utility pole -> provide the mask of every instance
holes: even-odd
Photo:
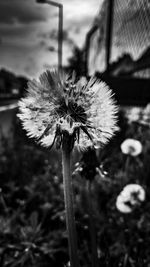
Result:
[[[109,72],[110,57],[111,55],[112,37],[113,22],[113,18],[114,4],[114,0],[107,0],[108,2],[107,15],[107,19],[106,36],[106,70]]]
[[[58,70],[61,70],[62,68],[62,54],[63,38],[63,5],[59,3],[49,0],[38,0],[35,2],[40,3],[42,3],[51,5],[59,8],[59,12],[58,29]]]

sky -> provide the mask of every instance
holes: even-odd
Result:
[[[57,40],[58,18],[58,8],[50,5],[36,3],[36,0],[0,0],[0,68],[5,68],[19,75],[24,75],[28,77],[38,77],[43,70],[49,67],[57,65]],[[72,54],[73,45],[77,45],[80,49],[83,45],[85,40],[85,36],[93,21],[98,12],[101,0],[60,0],[59,2],[63,4],[64,14],[63,28],[64,32],[63,49],[63,64],[66,65],[68,59]]]

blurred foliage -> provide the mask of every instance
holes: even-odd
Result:
[[[75,45],[73,49],[73,53],[72,55],[68,60],[68,64],[65,68],[64,66],[64,70],[70,73],[72,73],[74,70],[75,72],[77,76],[77,77],[84,76],[85,76],[85,66],[84,55],[84,51],[76,46]]]
[[[89,156],[75,153],[76,157],[73,161],[78,161],[82,166],[82,173],[78,173],[74,172],[73,179],[75,198],[75,210],[80,262],[83,267],[91,266],[91,248],[85,190],[87,179],[91,181],[91,188],[93,212],[97,234],[97,242],[99,266],[104,267],[146,267],[150,266],[150,178],[150,129],[135,123],[129,124],[121,111],[119,123],[121,130],[106,147],[99,151],[90,158],[93,152],[89,152]],[[50,151],[43,149],[26,138],[24,133],[21,129],[20,125],[16,124],[14,129],[15,137],[14,143],[10,145],[5,139],[1,140],[0,161],[0,255],[0,266],[9,267],[42,267],[54,266],[65,267],[69,261],[63,196],[63,188],[61,170],[61,152],[54,149]],[[146,201],[129,214],[123,214],[116,209],[116,198],[125,185],[130,183],[138,183],[143,186],[146,192]],[[131,138],[138,139],[143,144],[143,152],[137,157],[133,157],[122,154],[120,148],[120,144],[127,138]],[[95,172],[100,165],[101,173]]]

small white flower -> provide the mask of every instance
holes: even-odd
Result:
[[[93,77],[87,82],[85,78],[81,78],[77,82],[74,73],[71,78],[63,72],[51,71],[46,71],[40,76],[39,81],[33,80],[28,83],[28,88],[26,97],[22,99],[19,103],[20,114],[18,116],[22,121],[24,129],[26,130],[29,137],[33,137],[44,146],[51,147],[55,142],[57,148],[61,147],[64,136],[64,132],[66,132],[71,136],[73,145],[79,146],[82,149],[91,146],[100,147],[110,139],[118,128],[116,125],[117,117],[117,107],[112,97],[112,92],[105,83],[100,81]]]
[[[131,107],[133,108],[129,108],[126,112],[126,116],[128,120],[129,123],[136,122],[140,120],[141,114],[141,108],[139,107]]]
[[[141,118],[140,123],[146,126],[149,126],[150,128],[150,104],[147,104],[147,105],[144,109],[142,113],[142,114]]]
[[[142,149],[142,145],[140,141],[133,139],[126,139],[126,140],[122,142],[121,146],[121,150],[123,154],[127,154],[132,156],[135,157],[139,155],[140,153],[141,155]]]
[[[148,103],[145,108],[141,107],[135,107],[129,108],[125,110],[125,115],[127,118],[129,123],[135,122],[139,122],[138,123],[143,125],[146,126],[150,127],[150,103]]]
[[[124,187],[124,188],[121,192],[117,198],[116,202],[116,206],[119,211],[123,213],[128,213],[132,212],[134,207],[138,206],[139,204],[145,200],[145,191],[140,185],[136,184],[128,184],[128,185]]]

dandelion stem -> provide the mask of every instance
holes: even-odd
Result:
[[[3,196],[2,190],[0,187],[0,201],[6,213],[8,213],[8,208],[6,204],[5,200]]]
[[[129,172],[130,162],[130,156],[128,154],[125,162],[125,171],[128,175]]]
[[[66,216],[66,222],[68,234],[68,240],[70,259],[71,267],[79,267],[79,263],[77,249],[77,241],[76,232],[74,215],[73,202],[73,196],[72,183],[70,165],[71,157],[71,153],[68,148],[64,145],[62,149],[62,159],[63,173],[64,193],[65,204]]]
[[[98,263],[97,248],[96,235],[96,231],[94,223],[93,210],[92,205],[91,188],[91,181],[87,180],[86,183],[86,194],[87,204],[89,219],[89,227],[91,242],[92,258],[92,267],[98,267]]]

